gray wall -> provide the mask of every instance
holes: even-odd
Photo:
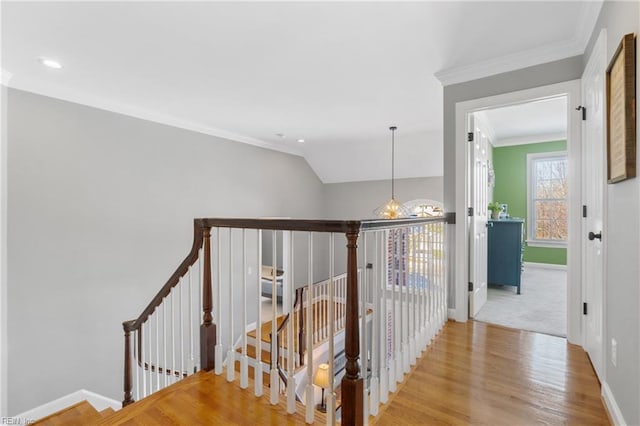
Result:
[[[301,157],[284,154],[11,89],[8,102],[8,358],[9,414],[15,414],[84,387],[115,399],[122,399],[122,332],[119,323],[137,316],[191,248],[193,217],[250,216],[287,216],[303,218],[322,216],[323,185]]]
[[[378,181],[372,181],[329,184],[325,185],[325,198],[328,209],[326,213],[328,218],[343,219],[361,219],[372,218],[375,209],[390,199],[391,193],[391,187],[390,180],[382,180]],[[395,179],[395,198],[401,202],[407,202],[415,199],[424,198],[443,201],[443,177],[429,177],[425,178]]]
[[[457,171],[455,167],[456,146],[455,135],[455,103],[501,94],[573,80],[581,78],[583,68],[582,55],[557,61],[521,69],[467,82],[446,86],[443,93],[444,101],[444,201],[445,211],[455,211],[456,186],[456,179],[464,175],[463,171]],[[450,267],[449,282],[450,286],[449,297],[449,307],[455,307],[455,289],[452,285],[455,281],[455,269]],[[450,241],[455,241],[455,227],[450,226]],[[451,244],[450,261],[455,258],[455,247]]]
[[[640,214],[640,183],[637,177],[620,183],[607,186],[607,226],[608,234],[607,273],[605,287],[605,347],[606,355],[605,378],[627,423],[636,425],[640,423],[639,403],[640,399],[640,314],[638,279],[640,272],[638,261],[640,257],[640,230],[638,218]],[[624,34],[639,31],[639,2],[605,2],[602,9],[584,59],[585,66],[595,42],[602,28],[607,29],[607,60],[610,61]],[[617,367],[612,364],[609,356],[612,338],[617,339]],[[638,95],[640,78],[636,83],[636,99],[640,99]]]

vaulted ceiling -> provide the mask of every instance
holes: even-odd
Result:
[[[396,125],[396,177],[442,176],[443,135],[443,85],[582,54],[597,17],[602,2],[579,1],[527,2],[448,2],[2,2],[1,74],[9,86],[303,156],[324,183],[384,179],[390,176],[390,125]],[[47,69],[37,60],[45,56],[61,62],[62,69]]]

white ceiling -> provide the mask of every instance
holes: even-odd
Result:
[[[566,139],[567,131],[567,99],[565,96],[535,101],[521,104],[486,110],[478,113],[488,128],[493,146],[504,146]]]
[[[390,124],[398,125],[396,140],[396,177],[440,176],[443,172],[443,85],[581,54],[594,25],[602,2],[581,1],[555,2],[181,2],[2,2],[2,71],[10,86],[303,156],[324,183],[381,179],[390,177]],[[45,56],[61,61],[62,70],[45,69],[36,59]]]

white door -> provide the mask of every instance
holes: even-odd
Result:
[[[487,232],[488,208],[488,138],[482,130],[476,117],[469,115],[468,135],[473,135],[473,141],[470,142],[469,157],[470,164],[469,205],[472,209],[472,216],[469,216],[469,283],[469,315],[474,318],[486,302],[487,298],[487,258],[488,236]]]
[[[582,77],[583,105],[586,109],[586,118],[583,122],[582,136],[583,150],[583,203],[586,208],[586,216],[583,220],[582,232],[583,246],[583,301],[586,305],[586,315],[583,305],[584,331],[584,347],[588,354],[599,378],[603,380],[603,316],[604,278],[604,253],[602,240],[607,236],[602,234],[603,228],[605,173],[605,164],[604,99],[606,56],[605,34],[601,33]]]

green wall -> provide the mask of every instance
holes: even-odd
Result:
[[[558,141],[539,143],[493,148],[493,165],[496,179],[493,191],[493,201],[508,204],[509,216],[527,218],[527,154],[560,151],[566,150],[566,140]],[[524,260],[526,262],[566,265],[566,248],[553,248],[529,247],[525,245]]]

